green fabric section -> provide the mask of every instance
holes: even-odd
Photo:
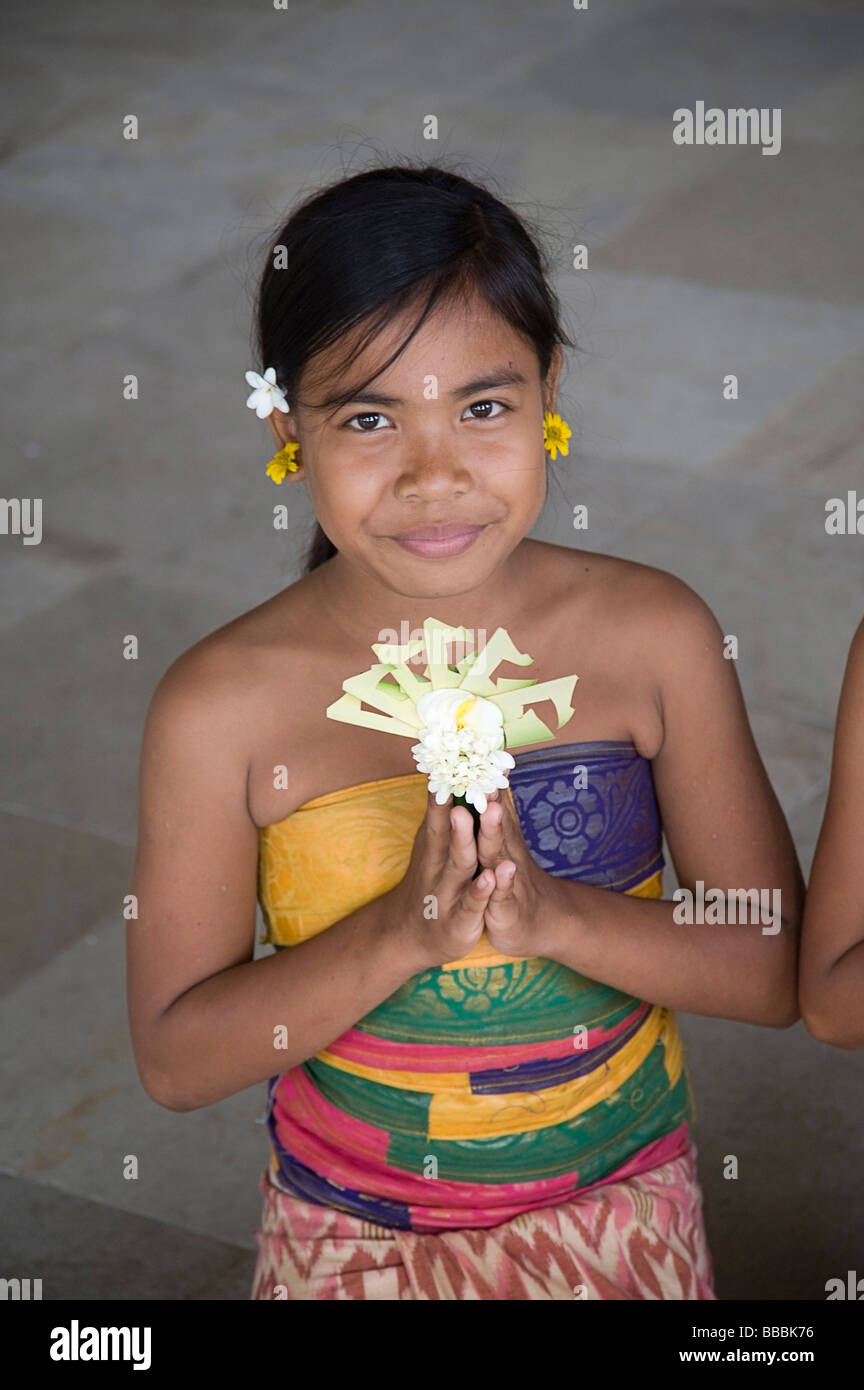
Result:
[[[303,1069],[318,1091],[329,1101],[349,1116],[390,1132],[397,1129],[409,1135],[424,1136],[428,1131],[428,1113],[431,1097],[429,1093],[399,1089],[361,1078],[333,1067],[316,1057],[303,1063]]]
[[[640,1000],[581,975],[556,962],[540,957],[505,965],[449,971],[433,969],[414,976],[354,1027],[394,1042],[448,1045],[518,1045],[552,1040],[571,1035],[575,1025],[612,1028],[633,1012]]]
[[[671,1090],[664,1063],[665,1047],[660,1039],[640,1067],[621,1086],[613,1099],[604,1100],[571,1121],[514,1135],[470,1140],[445,1140],[428,1138],[430,1094],[393,1088],[346,1073],[314,1058],[304,1064],[304,1070],[321,1094],[344,1113],[390,1133],[386,1160],[395,1167],[421,1174],[430,1154],[438,1159],[438,1178],[456,1181],[497,1184],[552,1178],[578,1169],[580,1188],[603,1177],[640,1149],[693,1117],[686,1070]],[[510,1098],[503,1093],[497,1097],[504,1109]],[[536,1105],[543,1105],[542,1090],[535,1093]]]
[[[663,1063],[662,1041],[620,1091],[618,1100],[601,1102],[574,1120],[547,1128],[499,1138],[461,1141],[434,1139],[398,1131],[392,1132],[386,1160],[395,1167],[422,1175],[430,1154],[437,1158],[439,1179],[465,1182],[496,1184],[542,1180],[578,1171],[578,1187],[584,1187],[607,1176],[643,1147],[669,1133],[691,1117],[685,1073],[671,1090]]]

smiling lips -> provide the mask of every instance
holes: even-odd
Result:
[[[459,554],[467,550],[481,532],[486,529],[486,524],[449,523],[445,524],[421,526],[392,537],[400,545],[413,553],[429,557],[441,557]]]

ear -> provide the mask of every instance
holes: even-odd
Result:
[[[296,442],[298,437],[295,429],[293,413],[284,413],[274,407],[267,419],[267,421],[277,445],[277,449],[281,449],[284,444],[290,441]]]
[[[555,344],[548,372],[543,385],[544,409],[556,414],[557,394],[559,377],[564,358],[563,350],[560,344]]]
[[[295,425],[295,418],[293,412],[285,413],[274,408],[267,419],[272,434],[276,444],[277,453],[287,442],[298,442],[298,437]],[[297,460],[298,466],[296,470],[287,474],[285,480],[298,481],[305,478],[305,472],[301,451],[300,455]]]

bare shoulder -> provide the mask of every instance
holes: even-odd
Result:
[[[172,661],[158,682],[151,701],[151,718],[170,714],[175,719],[201,722],[209,726],[222,725],[237,739],[254,724],[257,715],[265,710],[272,690],[272,676],[303,643],[296,593],[298,583],[206,635]]]
[[[665,714],[679,695],[691,689],[695,670],[716,682],[722,666],[727,684],[730,664],[722,659],[722,632],[708,605],[685,581],[659,568],[603,553],[538,543],[530,552],[536,597],[531,630],[546,633],[537,654],[578,672],[582,682],[580,710],[584,727],[596,738],[630,738],[642,755],[653,760],[665,744]]]
[[[678,643],[691,647],[693,643],[716,642],[719,625],[710,607],[694,589],[678,576],[656,567],[603,553],[543,544],[543,550],[549,553],[537,559],[547,567],[547,579],[562,606],[571,605],[577,597],[591,610],[603,613],[611,630],[626,640],[666,647]]]

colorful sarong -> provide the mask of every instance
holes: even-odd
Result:
[[[257,1289],[284,1284],[292,1297],[344,1296],[343,1245],[372,1281],[396,1278],[394,1297],[560,1297],[562,1287],[533,1256],[520,1284],[515,1249],[564,1249],[562,1268],[582,1270],[590,1296],[631,1297],[710,1297],[710,1277],[688,1127],[696,1114],[674,1013],[541,957],[514,958],[497,953],[484,935],[467,957],[418,974],[319,1053],[271,1080],[266,1113],[271,1146]],[[259,896],[270,943],[289,950],[393,888],[403,878],[427,803],[426,778],[418,773],[358,784],[316,798],[260,833]],[[508,788],[531,854],[545,872],[640,897],[662,897],[662,835],[650,764],[630,743],[593,741],[518,752]],[[446,1293],[419,1279],[417,1261],[451,1269],[451,1250],[474,1251],[469,1293]],[[625,1274],[620,1260],[636,1259],[641,1242],[670,1241],[661,1276],[640,1266]],[[622,1243],[614,1251],[592,1244],[598,1231],[607,1243],[613,1230]],[[398,1242],[393,1232],[433,1240]],[[541,1292],[477,1293],[506,1287]],[[672,1212],[681,1203],[681,1229]]]
[[[294,1198],[273,1187],[265,1170],[260,1182],[263,1206],[252,1300],[497,1300],[714,1300],[712,1262],[704,1229],[694,1144],[680,1156],[625,1181],[602,1184],[572,1200],[522,1214],[499,1226],[423,1234],[375,1225],[341,1211]]]

